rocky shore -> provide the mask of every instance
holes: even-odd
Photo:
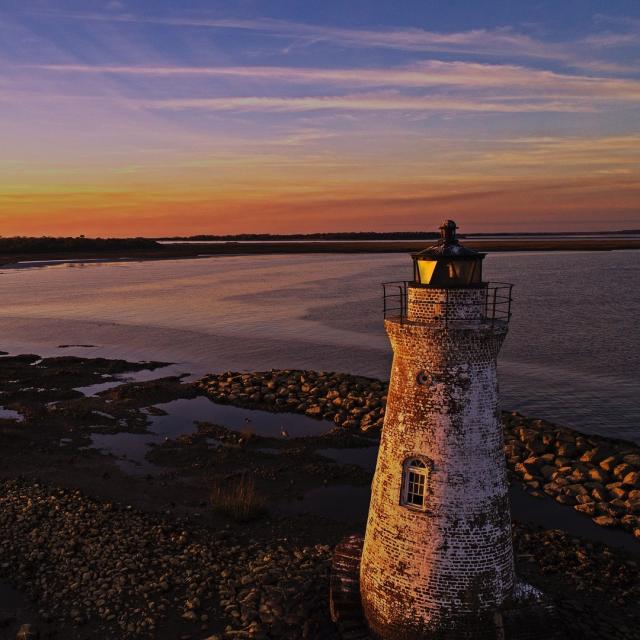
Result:
[[[505,452],[511,474],[533,495],[539,497],[549,496],[561,504],[570,506],[602,526],[621,528],[640,538],[640,447],[631,443],[582,433],[542,420],[506,412],[502,414],[505,433]],[[205,376],[197,384],[213,401],[266,410],[294,412],[332,421],[340,428],[373,434],[382,428],[388,384],[378,380],[340,373],[291,370],[273,370],[265,372],[229,372]]]
[[[79,492],[18,481],[0,482],[0,576],[36,600],[44,636],[73,634],[73,629],[89,625],[94,638],[134,638],[155,637],[157,626],[170,624],[179,638],[252,638],[259,639],[333,638],[335,633],[328,617],[327,578],[331,550],[328,545],[299,546],[284,539],[260,543],[239,532],[231,533],[227,527],[214,533],[185,523],[151,516],[122,505],[92,500]]]
[[[284,500],[295,504],[309,491],[323,491],[327,485],[363,487],[370,482],[370,471],[324,457],[327,450],[360,449],[374,445],[383,420],[387,385],[379,380],[335,373],[294,370],[210,375],[193,385],[177,377],[121,384],[120,375],[150,367],[146,364],[83,358],[41,359],[36,356],[0,357],[0,405],[21,414],[22,419],[0,418],[0,638],[14,640],[20,624],[31,623],[32,637],[78,640],[92,638],[157,638],[161,640],[225,640],[234,638],[328,640],[338,638],[328,612],[328,570],[334,545],[352,530],[361,533],[365,523],[318,517],[307,511],[285,516],[277,507]],[[569,640],[640,640],[640,584],[638,555],[562,533],[515,524],[513,533],[518,574],[562,604],[562,615]],[[638,472],[638,446],[588,435],[515,414],[504,414],[506,453],[513,478],[536,496],[550,497],[593,518],[608,515],[616,522],[595,521],[636,532],[634,473]],[[330,432],[312,437],[270,437],[209,423],[193,424],[193,432],[158,443],[147,457],[162,471],[159,475],[127,476],[112,458],[87,447],[93,434],[144,434],[159,403],[201,395],[245,408],[292,412],[327,420]],[[211,490],[218,480],[233,483],[239,478],[250,478],[264,506],[257,518],[242,522],[216,509]],[[3,586],[11,586],[31,602],[30,614],[7,611],[2,600]],[[114,386],[87,397],[78,388],[104,383]],[[614,514],[600,514],[610,504]],[[594,505],[592,515],[582,505]]]
[[[128,506],[91,499],[80,492],[17,480],[0,482],[0,579],[11,583],[36,601],[41,637],[153,638],[160,629],[173,631],[175,638],[212,640],[243,638],[262,640],[331,640],[338,637],[328,611],[328,572],[332,549],[328,544],[307,545],[296,542],[295,536],[267,541],[253,538],[251,529],[224,527],[215,531],[184,521],[143,513]],[[519,574],[562,600],[563,621],[579,638],[637,640],[640,615],[635,606],[640,593],[637,560],[601,545],[588,543],[559,532],[514,527],[514,538]]]
[[[341,373],[293,370],[272,370],[265,372],[228,372],[206,376],[196,383],[213,401],[272,411],[301,413],[311,417],[332,421],[339,427],[365,432],[379,430],[383,424],[388,384],[374,379]]]

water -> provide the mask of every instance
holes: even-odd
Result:
[[[597,525],[585,516],[548,498],[536,498],[525,492],[519,485],[514,483],[509,490],[511,513],[516,521],[550,529],[559,529],[571,534],[623,548],[636,554],[640,554],[637,541],[624,531],[609,529]],[[327,518],[336,519],[362,527],[367,519],[370,500],[370,486],[330,485],[312,489],[296,499],[283,502],[279,505],[280,510],[289,514],[311,513]],[[355,449],[324,449],[316,452],[341,464],[354,464],[372,473],[375,469],[378,450],[377,445]]]
[[[24,420],[24,416],[18,412],[14,410],[8,409],[4,407],[0,406],[0,419],[5,420],[13,420],[18,422],[22,422]]]
[[[146,455],[153,445],[161,444],[167,437],[171,439],[197,431],[196,422],[210,422],[238,431],[248,430],[260,436],[282,439],[282,427],[291,438],[322,435],[335,426],[333,423],[300,415],[287,413],[279,414],[256,410],[251,410],[215,403],[203,396],[195,398],[178,400],[154,405],[158,409],[162,410],[166,415],[151,415],[148,433],[121,433],[109,434],[93,433],[91,439],[91,447],[115,456],[117,465],[124,471],[133,475],[158,475],[165,470],[146,459]],[[218,442],[208,438],[209,446],[219,446]]]
[[[35,268],[1,269],[0,287],[3,303],[0,313],[0,348],[12,352],[34,352],[44,355],[87,354],[86,348],[57,349],[61,344],[94,344],[90,355],[175,362],[178,369],[195,374],[232,369],[309,368],[350,372],[387,378],[390,364],[390,350],[381,319],[381,281],[406,279],[412,270],[409,257],[401,254],[237,256],[168,261],[60,264]],[[500,360],[502,406],[585,430],[640,441],[640,386],[637,375],[640,367],[640,297],[636,294],[640,279],[640,251],[613,252],[499,253],[489,255],[484,270],[489,279],[515,283],[514,318]]]

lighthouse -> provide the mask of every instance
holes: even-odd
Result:
[[[441,239],[433,246],[413,255],[413,281],[385,284],[385,326],[394,352],[386,409],[360,565],[360,595],[364,617],[370,633],[379,640],[461,640],[500,637],[501,610],[514,594],[515,578],[506,464],[498,400],[497,357],[508,330],[511,309],[511,285],[484,282],[481,269],[485,255],[461,245],[456,235],[456,224],[448,219],[440,228]]]

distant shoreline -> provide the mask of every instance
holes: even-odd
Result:
[[[150,260],[200,258],[204,257],[328,253],[332,254],[345,253],[409,253],[421,250],[433,242],[424,240],[322,241],[309,242],[299,241],[241,242],[233,241],[210,244],[194,242],[158,245],[151,247],[104,250],[22,252],[18,253],[0,253],[0,267],[26,262],[40,263],[93,260],[107,261],[130,260]],[[468,240],[465,245],[484,252],[561,251],[595,251],[640,250],[640,238],[555,238],[551,236],[547,238],[525,239],[496,238]]]

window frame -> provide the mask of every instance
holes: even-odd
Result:
[[[423,512],[427,510],[428,506],[429,488],[429,481],[433,466],[431,461],[421,456],[410,456],[404,460],[402,468],[402,479],[400,497],[400,505],[411,510]],[[416,483],[415,476],[419,478],[417,483],[422,485],[422,494],[410,491],[411,485]],[[409,496],[422,496],[422,504],[418,504],[410,501]]]

